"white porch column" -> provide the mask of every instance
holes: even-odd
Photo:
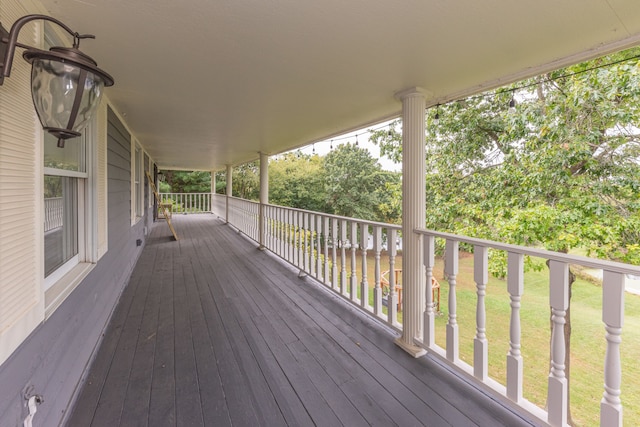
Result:
[[[214,213],[214,208],[216,189],[216,171],[212,170],[210,171],[211,179],[211,187],[210,204],[209,209],[210,207],[210,212]]]
[[[396,98],[402,101],[402,147],[403,155],[402,172],[403,178],[402,193],[402,264],[403,310],[403,332],[401,337],[396,340],[396,344],[415,357],[419,357],[427,353],[424,349],[414,344],[414,338],[422,337],[423,315],[425,300],[425,270],[423,262],[423,248],[421,236],[412,231],[418,227],[424,227],[425,221],[425,118],[426,96],[427,92],[420,88],[410,88],[396,94]]]
[[[226,168],[226,203],[225,220],[228,224],[230,219],[229,216],[230,198],[232,195],[232,172],[233,170],[231,165],[227,165]]]
[[[266,212],[265,205],[269,203],[268,192],[269,194],[268,167],[268,155],[261,152],[260,155],[260,192],[259,197],[260,201],[259,210],[259,248],[264,250],[265,234],[265,216]]]

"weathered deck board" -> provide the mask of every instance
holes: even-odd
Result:
[[[393,343],[394,334],[309,279],[299,279],[296,270],[276,259],[271,253],[258,251],[253,244],[211,215],[176,216],[174,222],[181,239],[172,241],[165,226],[154,227],[128,286],[124,292],[67,425],[217,426],[396,425],[462,426],[471,425],[528,425],[532,424],[480,392],[427,356],[414,360]]]

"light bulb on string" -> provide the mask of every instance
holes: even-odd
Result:
[[[356,138],[355,145],[358,146],[359,146],[358,140],[358,136],[356,133]]]
[[[316,155],[314,154],[316,153],[315,146],[315,142],[312,146],[312,154]]]
[[[330,150],[333,150],[333,138],[330,143]]]
[[[434,120],[439,121],[440,117],[440,104],[438,103],[436,107],[436,111],[434,116]]]

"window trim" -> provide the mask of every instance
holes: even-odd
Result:
[[[93,117],[83,132],[85,163],[85,172],[81,172],[42,167],[42,176],[51,175],[77,178],[77,203],[78,207],[77,222],[78,253],[48,276],[43,278],[43,287],[45,295],[45,319],[51,316],[67,297],[87,276],[95,266],[97,259],[97,190],[96,178],[97,149],[95,145],[97,141],[97,116]],[[43,249],[43,265],[46,256]]]
[[[139,142],[131,137],[131,223],[132,226],[144,218],[145,211],[144,200],[144,150]]]

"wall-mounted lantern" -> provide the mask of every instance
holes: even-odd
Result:
[[[97,63],[90,57],[79,50],[80,39],[96,37],[92,35],[80,35],[58,20],[45,15],[27,15],[17,20],[8,32],[0,25],[0,67],[0,86],[10,74],[16,47],[24,48],[23,58],[32,64],[31,79],[31,87],[33,103],[43,128],[58,138],[58,146],[63,148],[65,139],[78,137],[91,118],[99,104],[104,86],[113,86],[114,80],[110,75],[97,67]],[[21,44],[16,40],[21,29],[28,21],[45,20],[55,23],[73,36],[73,47],[53,47],[47,51]]]

